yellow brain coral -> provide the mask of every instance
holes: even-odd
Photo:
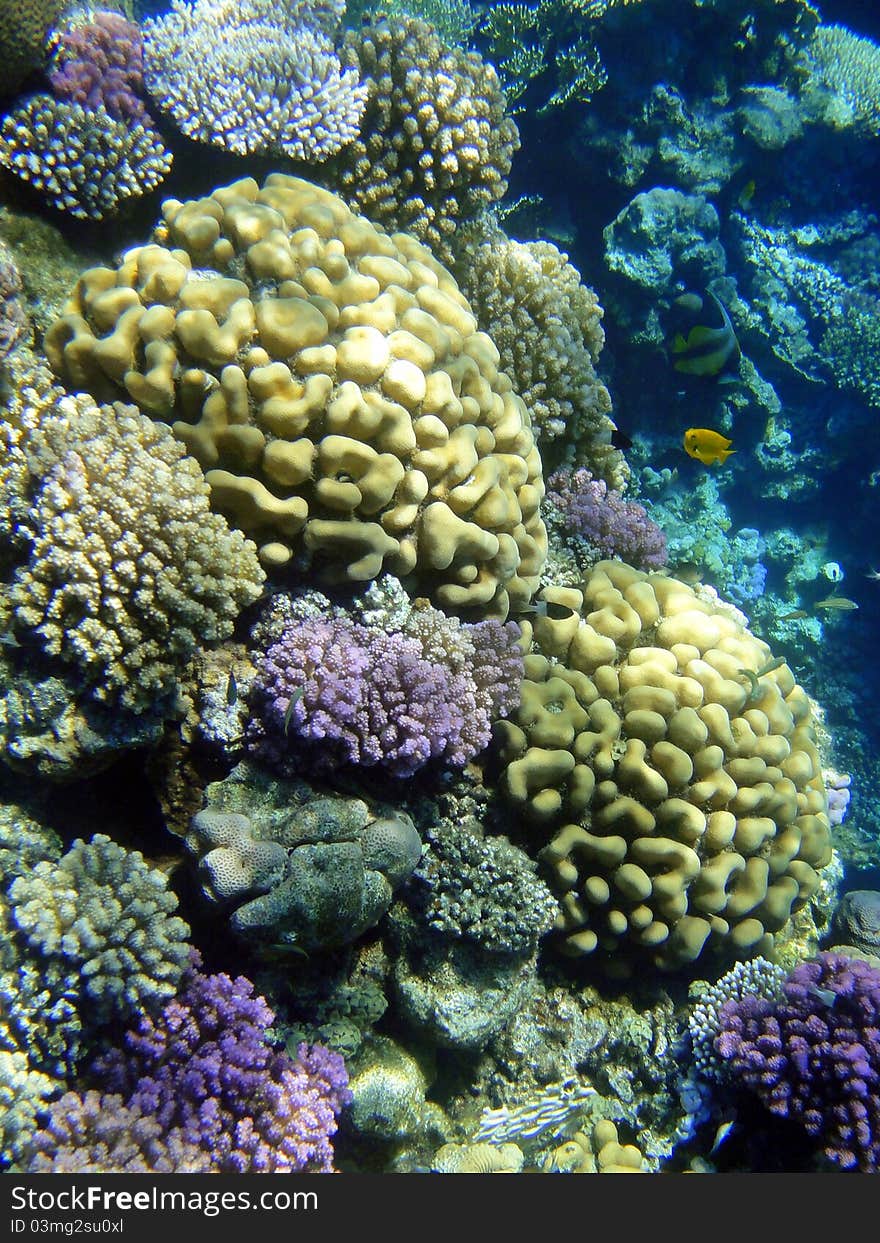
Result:
[[[413,578],[447,610],[502,617],[525,604],[535,589],[546,555],[546,532],[538,510],[544,489],[539,455],[526,410],[451,275],[414,238],[388,235],[352,213],[340,198],[298,178],[272,173],[262,187],[247,177],[196,201],[166,200],[156,243],[128,251],[119,269],[95,268],[83,273],[63,314],[46,333],[45,348],[52,367],[69,383],[102,398],[125,395],[151,416],[166,420],[206,471],[214,505],[254,538],[267,569],[311,561],[331,579],[372,580],[384,570]]]
[[[706,948],[723,946],[739,954],[768,953],[777,933],[818,888],[818,870],[831,860],[831,844],[825,792],[813,732],[809,699],[785,663],[772,660],[769,648],[732,617],[672,577],[642,573],[621,562],[599,562],[580,590],[547,588],[548,615],[535,622],[520,708],[509,721],[500,722],[507,794],[528,816],[556,831],[540,856],[562,901],[557,928],[564,953],[574,955],[606,952],[612,970],[627,971],[627,950],[646,953],[663,969],[696,960]]]

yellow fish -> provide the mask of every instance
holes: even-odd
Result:
[[[723,464],[730,455],[736,451],[729,448],[732,441],[714,430],[703,428],[690,428],[685,432],[683,446],[688,455],[708,465],[715,463]]]

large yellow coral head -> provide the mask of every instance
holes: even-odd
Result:
[[[529,817],[556,832],[540,855],[561,898],[560,947],[569,954],[609,953],[619,969],[631,955],[647,954],[662,968],[693,961],[712,945],[739,954],[768,953],[776,934],[819,887],[818,870],[831,860],[831,846],[826,796],[812,729],[810,701],[785,663],[772,660],[769,648],[720,605],[699,598],[689,586],[662,574],[644,574],[621,562],[599,562],[580,590],[557,588],[544,591],[557,616],[538,619],[526,665],[521,706],[508,722],[501,722],[507,792]]]
[[[272,173],[262,187],[247,177],[196,201],[165,201],[156,243],[127,252],[119,269],[95,268],[83,273],[63,315],[45,335],[50,365],[69,383],[103,397],[124,395],[154,417],[165,419],[206,471],[214,505],[256,540],[264,566],[279,570],[297,557],[338,579],[364,582],[386,570],[407,577],[449,611],[501,617],[525,604],[535,589],[546,555],[546,533],[538,511],[544,488],[539,455],[526,411],[451,275],[412,237],[386,234],[351,211],[340,198],[301,179]]]

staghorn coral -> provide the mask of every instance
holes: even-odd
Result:
[[[443,618],[445,629],[435,621],[419,632],[382,632],[343,619],[293,624],[257,662],[253,701],[257,726],[253,739],[263,759],[283,764],[287,755],[326,770],[350,764],[365,767],[381,764],[394,777],[407,777],[433,759],[461,768],[490,742],[492,720],[509,712],[516,702],[521,668],[517,624],[486,621],[470,625]]]
[[[732,1000],[723,1007],[714,1047],[729,1081],[754,1093],[772,1114],[798,1122],[808,1135],[817,1139],[833,1168],[877,1172],[880,1167],[880,968],[834,953],[823,953],[814,961],[802,962],[787,978],[777,999],[749,996]]]
[[[596,480],[585,466],[573,471],[562,469],[548,479],[547,501],[559,511],[566,532],[584,542],[593,560],[614,557],[624,560],[640,569],[659,569],[665,565],[667,551],[665,534],[649,517],[643,506],[624,500],[620,493],[609,489],[604,480]]]
[[[213,1171],[229,1173],[331,1172],[337,1115],[350,1099],[347,1074],[341,1057],[320,1046],[300,1045],[295,1059],[273,1048],[267,1034],[275,1016],[263,997],[255,994],[253,984],[243,976],[203,975],[196,955],[179,992],[155,1019],[146,1015],[125,1036],[123,1049],[113,1049],[97,1061],[94,1072],[104,1088],[123,1097],[128,1107],[156,1120],[166,1138],[207,1154]]]
[[[98,406],[86,396],[71,397],[45,383],[41,373],[17,392],[3,435],[9,450],[6,468],[0,468],[0,526],[25,545],[9,591],[15,627],[36,639],[45,652],[73,666],[95,700],[154,715],[173,694],[183,665],[201,644],[228,637],[240,608],[256,599],[264,577],[251,544],[208,509],[208,489],[199,469],[167,429],[128,407]]]
[[[448,262],[453,233],[461,223],[505,195],[512,158],[520,143],[516,124],[505,113],[505,99],[494,68],[475,53],[447,46],[430,25],[412,17],[386,19],[347,34],[339,55],[344,65],[357,71],[369,92],[360,135],[333,162],[331,173],[346,199],[357,204],[368,218],[392,230],[404,230],[428,245],[441,261]]]
[[[197,862],[202,891],[211,907],[228,912],[231,930],[257,949],[310,951],[349,944],[378,922],[390,905],[394,893],[418,863],[422,846],[409,816],[386,809],[371,811],[361,799],[317,795],[303,783],[271,779],[243,762],[225,780],[207,786],[208,806],[192,819],[185,841],[188,852]]]
[[[16,878],[9,890],[13,922],[32,953],[44,962],[48,971],[57,968],[66,975],[89,1020],[100,1023],[128,1017],[173,995],[188,961],[188,924],[173,914],[178,900],[167,888],[167,877],[147,865],[139,851],[127,851],[102,834],[96,834],[88,844],[79,838],[57,863],[46,861],[37,864],[30,874]]]
[[[146,85],[153,99],[188,137],[244,155],[276,151],[295,159],[322,161],[352,140],[358,132],[367,92],[353,69],[342,69],[330,38],[344,4],[311,4],[304,0],[280,7],[271,0],[172,0],[171,12],[144,22]]]
[[[64,25],[54,31],[52,40],[55,50],[49,80],[56,98],[75,102],[91,109],[101,105],[114,120],[139,122],[149,120],[143,98],[143,37],[139,26],[116,12],[98,10],[92,20]]]
[[[728,1002],[749,997],[773,998],[777,996],[786,977],[785,969],[759,956],[749,961],[737,963],[713,984],[706,981],[695,981],[690,988],[691,1005],[688,1014],[688,1028],[694,1067],[706,1079],[718,1079],[723,1069],[714,1047],[714,1041],[721,1027],[721,1013]]]
[[[770,950],[774,936],[817,890],[820,870],[832,860],[827,804],[808,698],[786,664],[771,660],[770,649],[725,608],[703,600],[684,584],[662,574],[646,575],[621,562],[604,561],[586,577],[582,589],[546,588],[547,616],[536,619],[519,710],[497,726],[506,767],[502,782],[514,806],[556,834],[540,854],[561,902],[559,948],[568,955],[594,954],[610,972],[628,973],[632,956],[646,955],[663,970],[691,962],[712,947],[745,957]]]
[[[477,326],[453,279],[418,242],[402,234],[391,238],[351,212],[340,199],[300,179],[272,173],[263,188],[246,178],[197,201],[164,203],[163,244],[129,250],[120,269],[96,268],[84,273],[63,316],[48,330],[44,345],[53,368],[73,384],[102,396],[126,394],[152,415],[173,421],[174,430],[206,470],[214,505],[255,536],[265,565],[279,570],[306,553],[319,571],[341,581],[369,581],[385,569],[415,578],[449,611],[503,617],[528,602],[546,556],[546,534],[539,511],[544,481],[527,411],[499,367],[497,350]]]
[[[155,130],[141,122],[132,124],[114,119],[101,104],[94,107],[62,102],[45,95],[36,95],[5,116],[0,127],[0,165],[35,188],[54,207],[79,219],[99,220],[119,212],[128,200],[142,195],[160,184],[171,168],[172,158]]]
[[[601,322],[604,312],[593,291],[581,283],[579,272],[553,244],[545,241],[522,243],[507,239],[500,231],[490,231],[488,239],[479,228],[458,247],[456,271],[480,325],[491,336],[500,353],[501,363],[530,412],[546,460],[550,455],[556,460],[574,451],[580,464],[588,464],[613,487],[622,487],[627,474],[622,454],[611,446],[610,394],[594,370],[605,340]]]

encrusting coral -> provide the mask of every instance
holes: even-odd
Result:
[[[341,199],[301,179],[272,173],[261,188],[249,177],[189,203],[166,201],[158,243],[128,251],[119,269],[93,268],[82,275],[64,314],[46,333],[45,350],[58,375],[101,398],[126,395],[152,416],[166,420],[206,471],[214,505],[255,537],[264,565],[279,570],[306,552],[319,570],[349,583],[376,578],[383,569],[414,577],[446,610],[502,618],[528,603],[546,557],[546,533],[539,511],[543,490],[541,463],[527,411],[499,366],[498,351],[477,325],[453,278],[412,237],[387,235],[351,212]]]
[[[390,229],[407,231],[429,246],[438,258],[447,263],[454,233],[461,223],[503,197],[513,156],[520,144],[516,123],[506,114],[506,102],[494,67],[475,53],[445,44],[431,25],[411,16],[392,17],[347,33],[340,54],[343,65],[357,69],[369,92],[360,134],[331,165],[334,184],[372,220]]]
[[[498,727],[506,767],[502,782],[514,806],[555,834],[539,855],[560,898],[559,948],[568,955],[595,954],[610,972],[626,973],[639,952],[667,970],[695,960],[711,946],[743,957],[770,950],[774,936],[817,890],[820,870],[832,859],[826,795],[807,696],[786,664],[727,611],[698,597],[690,587],[666,575],[641,573],[623,562],[599,562],[581,588],[545,588],[548,616],[536,618],[519,709]]]

